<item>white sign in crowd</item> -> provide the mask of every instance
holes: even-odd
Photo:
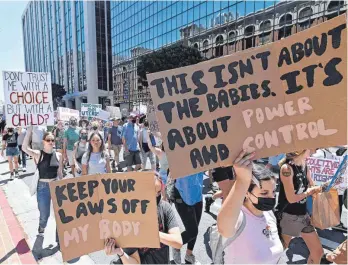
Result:
[[[3,71],[3,83],[5,103],[5,109],[6,123],[12,127],[34,125],[54,125],[54,113],[52,99],[51,77],[50,73],[38,72],[27,72],[7,71]]]

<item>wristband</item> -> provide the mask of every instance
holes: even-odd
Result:
[[[123,257],[125,253],[122,249],[123,254],[122,252],[122,255],[118,255],[119,258]]]

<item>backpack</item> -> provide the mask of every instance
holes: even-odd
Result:
[[[215,224],[208,228],[209,239],[209,243],[211,250],[212,256],[212,260],[213,264],[224,264],[224,260],[223,258],[224,254],[224,250],[241,234],[244,229],[246,225],[246,216],[243,212],[243,218],[242,223],[239,229],[238,229],[233,237],[226,239],[225,239],[219,234],[217,224]]]

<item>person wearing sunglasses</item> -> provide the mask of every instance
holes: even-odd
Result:
[[[224,258],[225,264],[277,264],[283,252],[283,247],[278,232],[276,218],[272,210],[273,210],[276,204],[276,183],[274,174],[262,164],[255,164],[251,161],[255,154],[242,151],[233,163],[234,174],[236,179],[234,184],[223,204],[217,218],[218,231],[223,236],[223,244],[226,246],[224,250]]]
[[[106,151],[103,139],[99,132],[93,132],[90,137],[87,150],[82,158],[82,175],[89,175],[96,174],[111,173],[110,159]]]
[[[28,155],[33,157],[38,162],[37,166],[39,173],[39,179],[37,187],[37,196],[38,208],[40,213],[38,233],[43,236],[50,215],[51,197],[49,183],[58,179],[63,179],[63,158],[61,153],[54,151],[54,146],[55,140],[54,135],[50,132],[45,132],[43,136],[43,150],[39,150],[33,149],[29,147],[29,142],[32,136],[33,131],[33,127],[31,125],[27,131],[23,144],[22,148]]]
[[[86,129],[84,128],[82,128],[80,132],[79,141],[75,143],[74,147],[73,158],[75,166],[76,177],[77,176],[81,176],[82,171],[82,167],[81,162],[82,164],[82,158],[84,154],[87,150],[87,148],[88,142],[87,144],[88,133]]]

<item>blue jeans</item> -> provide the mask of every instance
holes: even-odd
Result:
[[[42,228],[46,228],[49,216],[51,216],[50,215],[51,196],[49,186],[49,182],[43,182],[39,181],[38,183],[37,192],[37,198],[39,213],[40,211],[39,226]]]

